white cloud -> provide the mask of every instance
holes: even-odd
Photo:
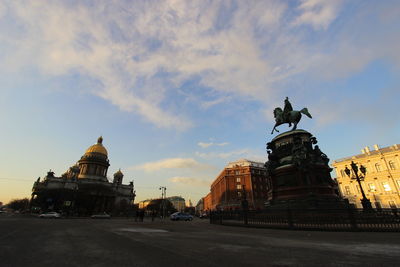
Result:
[[[207,143],[203,142],[199,142],[198,145],[199,146],[203,148],[207,148],[213,146],[225,146],[229,144],[228,142],[218,143],[211,142]]]
[[[197,156],[204,159],[216,159],[214,158],[223,159],[232,159],[230,160],[241,158],[247,158],[254,161],[261,161],[261,162],[266,160],[266,156],[260,155],[259,153],[255,152],[250,149],[238,149],[240,150],[236,150],[225,152],[211,152],[207,153],[199,152],[195,152],[196,156]]]
[[[135,1],[135,5],[98,0],[95,5],[86,5],[81,2],[70,6],[67,1],[8,1],[0,3],[0,31],[0,48],[3,52],[0,58],[0,70],[7,73],[13,70],[17,73],[28,66],[36,68],[41,74],[59,77],[75,74],[94,80],[93,87],[83,90],[108,101],[123,111],[139,114],[143,119],[159,127],[180,130],[186,130],[195,124],[183,109],[170,104],[172,96],[187,81],[198,78],[198,83],[208,91],[219,92],[211,98],[202,91],[188,90],[187,99],[196,94],[197,104],[203,109],[230,102],[235,96],[243,102],[249,99],[257,100],[269,109],[276,100],[289,91],[293,94],[307,94],[307,91],[298,93],[286,83],[296,75],[310,73],[311,79],[333,79],[337,77],[345,77],[360,71],[371,62],[378,59],[386,59],[400,66],[398,27],[392,27],[398,20],[398,2],[380,1],[381,9],[368,2],[359,10],[342,22],[342,27],[329,32],[329,27],[333,21],[339,18],[346,2],[341,0],[302,0],[295,13],[288,1],[238,1],[234,4],[226,1]],[[325,30],[310,35],[292,28],[301,25]],[[393,11],[389,17],[383,14],[388,10]],[[322,88],[318,95],[326,93]]]
[[[194,178],[186,177],[173,177],[169,179],[169,181],[175,184],[185,185],[194,186],[200,186],[209,187],[211,183],[210,181],[203,179]]]
[[[165,159],[153,162],[144,163],[144,164],[132,167],[131,169],[136,169],[143,170],[148,172],[152,171],[156,171],[164,169],[191,169],[204,170],[212,168],[211,166],[204,164],[201,163],[191,158],[169,158]]]
[[[321,29],[327,29],[330,24],[337,16],[340,10],[343,0],[302,0],[299,8],[301,11],[300,17],[299,15],[294,22],[295,25],[308,24],[312,25],[316,30]]]

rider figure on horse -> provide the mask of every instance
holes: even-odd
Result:
[[[275,122],[276,122],[272,131],[271,134],[275,131],[280,132],[275,128],[278,126],[282,124],[288,123],[290,128],[293,122],[294,125],[292,131],[297,129],[297,125],[299,122],[301,118],[302,114],[306,115],[307,117],[312,118],[311,114],[309,113],[307,108],[304,108],[300,110],[293,110],[291,103],[290,104],[289,100],[287,96],[284,102],[284,107],[283,111],[280,107],[275,108],[273,113],[274,113]]]
[[[284,99],[284,103],[283,118],[284,122],[288,122],[289,123],[289,127],[291,126],[291,122],[289,120],[289,116],[291,111],[293,111],[293,109],[291,103],[290,104],[289,100],[287,96],[285,100]]]

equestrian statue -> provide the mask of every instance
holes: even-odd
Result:
[[[274,111],[274,115],[276,123],[275,123],[274,127],[271,132],[273,135],[274,131],[280,132],[275,128],[278,126],[282,124],[288,123],[290,128],[293,122],[294,125],[291,130],[292,131],[297,129],[297,125],[302,117],[302,113],[309,117],[310,118],[312,118],[311,114],[309,113],[307,108],[304,108],[299,111],[295,110],[293,110],[291,103],[290,104],[289,100],[287,96],[284,102],[284,107],[283,111],[280,107],[275,108]]]

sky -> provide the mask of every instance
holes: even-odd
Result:
[[[310,132],[318,139],[320,148],[331,160],[358,154],[363,147],[378,144],[383,147],[399,143],[400,127],[398,123],[400,90],[400,1],[350,0],[190,1],[186,0],[84,1],[32,1],[2,0],[0,5],[0,201],[6,203],[13,198],[30,197],[33,182],[51,169],[59,176],[78,161],[88,147],[102,134],[110,159],[109,177],[120,168],[124,174],[124,183],[134,181],[138,201],[161,196],[160,186],[167,186],[167,196],[179,195],[195,203],[209,192],[210,184],[228,163],[242,158],[266,162],[265,144],[278,134],[270,135],[274,124],[273,109],[282,106],[287,95],[296,111],[306,106],[314,118],[303,117],[298,127]],[[286,124],[277,128],[282,132],[290,129]]]

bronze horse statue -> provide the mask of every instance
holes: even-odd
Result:
[[[292,131],[297,129],[297,125],[299,122],[302,116],[302,112],[304,114],[310,118],[312,118],[311,114],[309,113],[307,108],[304,108],[299,111],[295,110],[288,111],[286,115],[280,107],[278,107],[274,109],[274,115],[276,123],[274,127],[271,132],[272,135],[274,131],[280,132],[275,128],[278,126],[285,123],[289,123],[289,128],[293,122],[294,125]]]

